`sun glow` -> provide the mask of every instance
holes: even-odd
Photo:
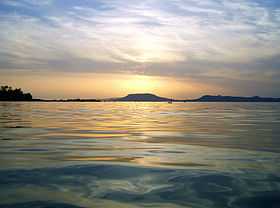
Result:
[[[30,91],[37,98],[55,99],[64,98],[100,98],[120,97],[130,93],[153,93],[165,97],[171,97],[181,99],[192,97],[192,98],[197,97],[198,94],[203,94],[203,90],[210,93],[221,92],[225,94],[230,94],[230,92],[224,91],[216,86],[212,86],[199,84],[190,79],[186,80],[178,80],[171,77],[170,78],[155,76],[124,74],[120,75],[112,74],[90,73],[73,73],[75,74],[67,73],[57,73],[46,73],[42,76],[38,74],[28,75],[21,73],[14,75],[10,74],[3,76],[3,77],[7,84],[10,84],[16,87],[20,87],[26,91]]]
[[[161,85],[160,81],[156,80],[151,77],[140,75],[136,75],[129,78],[129,79],[124,81],[123,85],[121,86],[129,92],[150,92],[152,91]]]
[[[130,43],[131,49],[132,54],[126,54],[126,58],[130,59],[132,61],[139,63],[162,63],[169,62],[182,61],[186,59],[179,53],[171,47],[170,42],[165,39],[161,37],[156,37],[153,35],[146,33],[148,32],[143,32],[135,31],[136,35],[138,33],[132,40],[131,45]]]

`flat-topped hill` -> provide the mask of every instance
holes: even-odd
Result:
[[[137,93],[135,94],[128,94],[127,96],[120,98],[116,98],[112,101],[130,101],[147,102],[167,102],[173,100],[169,98],[160,97],[156,95],[149,93]]]

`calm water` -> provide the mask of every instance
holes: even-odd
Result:
[[[222,208],[226,207],[241,208],[280,208],[280,105],[276,103],[177,103],[173,104],[161,103],[0,103],[0,208],[47,208],[58,207],[67,208],[90,207],[169,207]]]

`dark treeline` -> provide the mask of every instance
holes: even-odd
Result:
[[[25,93],[19,88],[13,89],[12,87],[8,86],[1,86],[0,91],[0,100],[3,101],[31,101],[32,99],[32,95],[29,93]]]

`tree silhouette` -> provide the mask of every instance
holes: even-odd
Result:
[[[0,93],[0,100],[3,101],[28,101],[32,100],[32,95],[29,93],[23,93],[23,91],[19,88],[13,89],[12,87],[8,86],[1,86]]]

